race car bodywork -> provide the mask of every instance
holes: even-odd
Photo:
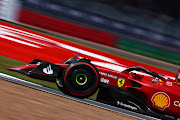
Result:
[[[101,102],[126,109],[136,112],[156,117],[162,119],[170,119],[174,120],[180,117],[180,74],[178,73],[175,80],[168,78],[164,75],[160,75],[154,72],[152,72],[142,67],[136,66],[128,68],[120,72],[111,70],[103,67],[104,66],[94,66],[89,59],[78,57],[80,56],[76,56],[67,60],[60,64],[55,64],[40,60],[36,59],[32,61],[27,65],[22,66],[14,68],[9,68],[9,70],[17,71],[28,76],[36,78],[50,81],[55,82],[60,90],[65,93],[69,95],[75,96],[81,98],[85,98],[95,93],[99,87],[99,91],[97,97],[97,101]]]

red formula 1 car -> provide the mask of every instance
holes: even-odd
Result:
[[[36,59],[32,61],[27,65],[22,66],[14,68],[10,68],[9,70],[17,71],[28,76],[32,77],[51,81],[55,81],[59,89],[65,93],[69,95],[75,96],[80,98],[84,98],[90,96],[95,93],[99,87],[98,97],[97,95],[97,101],[101,102],[126,109],[136,112],[149,115],[155,117],[162,119],[172,120],[176,120],[180,115],[180,74],[177,75],[175,80],[168,78],[164,75],[160,75],[154,72],[152,72],[142,67],[136,66],[128,68],[120,72],[116,71],[113,71],[102,66],[94,66],[89,59],[79,57],[75,56],[67,60],[60,64],[55,64],[40,60]]]

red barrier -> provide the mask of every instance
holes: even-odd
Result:
[[[35,58],[41,59],[54,63],[60,63],[66,59],[70,58],[70,57],[74,56],[74,53],[77,54],[83,55],[83,57],[86,57],[93,61],[98,61],[101,57],[101,61],[104,65],[107,61],[111,61],[109,65],[111,66],[112,62],[124,67],[141,66],[149,69],[152,71],[158,71],[158,73],[165,73],[170,76],[175,76],[175,74],[167,71],[163,70],[147,65],[122,58],[89,48],[69,42],[56,38],[39,33],[15,26],[2,22],[0,22],[0,24],[10,27],[22,30],[28,32],[28,34],[24,33],[28,39],[24,39],[25,37],[20,38],[17,40],[21,39],[18,41],[15,39],[11,39],[11,37],[9,41],[1,38],[0,42],[1,46],[0,51],[0,55],[10,57],[21,61],[28,62],[32,59]],[[70,23],[52,18],[34,13],[24,10],[22,10],[21,13],[20,22],[21,22],[29,24],[40,27],[41,26],[48,29],[51,28],[64,32],[69,32],[72,34],[78,33],[80,36],[83,32],[85,36],[86,37],[93,37],[96,39],[99,38],[100,40],[99,36],[103,37],[107,37],[108,33],[106,33],[94,30]],[[42,40],[42,38],[40,37],[34,37],[32,36],[36,36],[37,35],[53,40],[53,42]],[[26,42],[40,46],[42,48],[33,47],[29,47]],[[22,34],[18,32],[15,34],[19,33],[20,34],[14,36],[10,30],[11,34],[7,33],[7,36],[20,37]],[[90,36],[88,32],[93,33],[92,30],[96,33],[93,34],[98,35],[98,37],[97,38],[93,36]],[[67,24],[70,27],[72,27],[72,29],[68,28],[63,24]],[[17,45],[17,44],[18,43],[22,41],[26,43]],[[108,35],[112,37],[110,38],[114,38],[116,37],[110,34]],[[79,29],[82,28],[82,33],[77,30],[78,29]],[[83,29],[87,29],[89,31],[83,31]],[[29,35],[29,33],[32,33],[36,35]],[[32,37],[31,41],[29,41],[29,37]],[[109,42],[109,39],[105,38],[102,40],[108,40]],[[47,22],[44,22],[48,20],[48,24],[44,24]],[[108,44],[103,41],[102,44]],[[73,27],[75,26],[79,26],[77,28]],[[113,42],[111,40],[111,46]],[[101,34],[102,33],[104,33],[104,36]],[[54,43],[58,42],[58,44]],[[121,68],[118,67],[117,69]],[[49,24],[50,21],[51,24]],[[61,45],[59,44],[62,43]],[[106,62],[103,61],[105,60]]]
[[[114,35],[100,31],[85,27],[75,24],[64,21],[50,17],[42,15],[25,10],[21,9],[19,21],[20,22],[35,26],[46,29],[61,33],[76,37],[80,38],[94,42],[113,47],[115,46],[115,35]]]
[[[120,71],[124,70],[126,68],[134,66],[141,66],[146,68],[152,71],[158,72],[160,74],[165,74],[173,77],[177,74],[147,65],[133,61],[123,58],[106,53],[96,50],[80,45],[60,39],[40,33],[33,31],[17,26],[4,22],[0,21],[1,30],[3,34],[0,34],[0,56],[4,56],[28,63],[29,62],[33,59],[35,58],[44,60],[53,63],[61,63],[65,60],[78,54],[82,57],[88,58],[92,60],[93,64],[100,65],[104,65],[109,69]]]

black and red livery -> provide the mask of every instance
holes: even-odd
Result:
[[[173,79],[165,75],[161,75],[139,66],[135,66],[125,69],[121,71],[114,71],[111,69],[104,68],[103,66],[94,66],[89,59],[76,56],[67,60],[60,64],[55,64],[45,61],[37,59],[32,60],[28,65],[26,65],[14,68],[9,68],[9,70],[16,71],[31,77],[50,81],[55,82],[60,90],[65,93],[69,95],[75,96],[81,98],[86,98],[90,96],[96,92],[99,87],[99,91],[96,100],[100,102],[119,107],[139,113],[148,115],[162,119],[173,120],[177,120],[180,116],[180,72],[177,73],[176,79]]]

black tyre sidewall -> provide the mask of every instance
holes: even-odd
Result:
[[[70,64],[64,71],[62,77],[63,81],[63,85],[64,89],[67,89],[64,91],[68,91],[69,93],[70,94],[77,97],[81,97],[82,98],[91,96],[97,89],[98,88],[100,76],[98,71],[96,67],[89,62],[83,60]],[[76,74],[75,75],[78,73],[86,74],[87,78],[88,79],[86,84],[79,86],[83,90],[78,90],[78,84],[76,84],[75,80],[75,76],[72,76],[72,74]]]

